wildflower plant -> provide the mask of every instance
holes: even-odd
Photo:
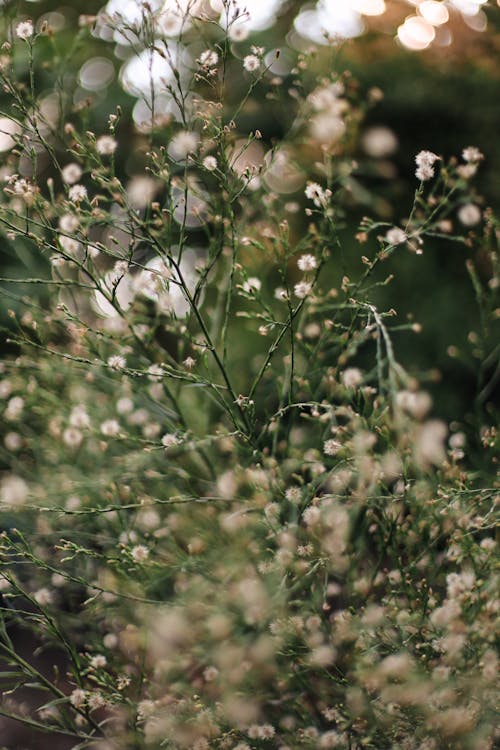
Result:
[[[259,48],[237,31],[243,11],[231,0],[210,4],[189,0],[168,5],[142,3],[133,19],[112,10],[82,20],[77,43],[96,31],[130,49],[121,80],[136,101],[107,112],[107,127],[94,131],[92,103],[76,101],[61,84],[61,56],[46,55],[44,75],[52,81],[50,101],[38,77],[37,50],[57,43],[57,32],[13,17],[0,66],[13,146],[3,154],[0,223],[4,243],[31,250],[41,276],[2,279],[2,294],[9,307],[8,351],[1,370],[3,476],[0,486],[1,685],[6,694],[0,713],[37,733],[65,737],[72,748],[369,748],[486,750],[493,747],[496,666],[495,511],[498,504],[498,436],[487,405],[499,377],[494,367],[498,326],[498,223],[473,186],[484,156],[472,145],[450,160],[426,150],[416,155],[415,201],[398,224],[365,216],[357,230],[356,273],[348,275],[343,246],[354,189],[363,172],[352,156],[364,111],[370,106],[347,71],[318,73],[315,50],[301,53],[277,74],[281,51]],[[398,323],[396,310],[378,306],[380,292],[397,283],[383,266],[394,255],[411,253],[415,268],[430,238],[481,248],[489,260],[486,283],[470,258],[468,265],[481,310],[482,330],[473,344],[482,351],[477,396],[482,419],[474,436],[433,416],[431,396],[398,362],[395,334],[418,338],[418,322]],[[281,136],[272,140],[251,118],[260,96],[280,119]],[[27,659],[21,643],[30,637],[37,652]],[[133,70],[147,73],[147,86],[134,84]],[[120,159],[134,149],[128,173]],[[40,664],[39,653],[54,657],[48,668]]]

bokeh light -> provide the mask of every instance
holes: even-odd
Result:
[[[4,152],[10,150],[15,144],[15,139],[13,136],[20,134],[21,130],[20,126],[13,120],[7,117],[0,117],[0,152]]]
[[[418,7],[419,12],[426,21],[434,26],[438,26],[446,23],[449,19],[449,13],[446,5],[442,2],[437,2],[437,0],[424,0]]]
[[[416,16],[409,16],[398,29],[397,34],[398,38],[403,45],[408,48],[414,50],[425,50],[434,41],[436,33],[434,27],[423,18]]]

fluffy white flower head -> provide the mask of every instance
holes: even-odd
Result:
[[[243,66],[246,71],[251,72],[258,70],[260,66],[260,62],[259,58],[255,55],[249,55],[244,58],[243,62]]]
[[[317,268],[317,260],[313,255],[309,254],[304,254],[297,260],[297,265],[300,270],[304,272],[311,271]]]
[[[388,243],[392,245],[396,245],[404,243],[408,238],[405,232],[401,228],[397,227],[393,227],[386,232],[385,239]]]
[[[34,28],[33,24],[31,20],[27,20],[19,23],[16,27],[16,34],[18,38],[23,40],[27,40],[32,37],[34,32]]]
[[[75,203],[78,203],[84,200],[87,196],[87,191],[84,185],[78,184],[73,186],[69,189],[68,194],[69,200]]]

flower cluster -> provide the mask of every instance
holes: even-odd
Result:
[[[240,2],[109,3],[96,19],[82,21],[102,43],[138,51],[125,60],[120,80],[137,99],[102,115],[106,97],[80,105],[79,91],[51,98],[35,85],[29,98],[14,45],[6,45],[0,74],[19,132],[1,155],[0,228],[6,245],[34,262],[29,277],[0,279],[10,298],[8,354],[0,365],[0,437],[4,470],[0,482],[0,646],[6,695],[1,715],[27,725],[26,747],[40,731],[69,736],[76,747],[166,747],[197,750],[309,749],[492,750],[495,741],[494,702],[497,671],[494,513],[498,510],[498,431],[494,419],[499,281],[498,222],[471,184],[484,156],[474,145],[449,162],[428,150],[415,156],[420,185],[404,217],[384,210],[352,227],[371,196],[355,161],[362,98],[348,74],[316,74],[316,52],[290,49],[283,56],[244,43],[249,23],[265,26],[278,4],[245,14]],[[434,373],[423,384],[397,361],[400,335],[416,342],[421,327],[413,318],[400,322],[385,291],[401,266],[417,274],[425,244],[455,239],[460,234],[485,328],[468,336],[478,368],[477,410],[482,419],[444,420],[430,394]],[[21,20],[14,29],[26,58],[40,40],[31,22]],[[279,140],[260,123],[258,91],[283,126]],[[476,241],[482,252],[479,271],[471,258]],[[31,285],[32,295],[11,293],[16,284]],[[57,60],[42,69],[61,80]]]

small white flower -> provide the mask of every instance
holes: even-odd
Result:
[[[300,299],[304,299],[310,292],[312,288],[312,284],[306,281],[302,281],[295,284],[294,289],[294,295]]]
[[[108,135],[103,135],[97,139],[96,145],[96,149],[99,154],[104,155],[110,155],[114,153],[118,145],[116,140],[112,136]]]
[[[190,154],[195,153],[198,149],[200,139],[196,132],[182,130],[173,136],[168,146],[168,153],[174,160],[182,160],[187,158]]]
[[[161,443],[165,448],[169,448],[177,445],[181,442],[175,434],[171,433],[167,433],[162,436]]]
[[[148,369],[148,379],[152,381],[159,382],[161,381],[164,375],[164,370],[160,365],[156,364],[152,364]]]
[[[418,167],[415,173],[415,175],[419,180],[423,181],[427,181],[433,178],[435,174],[435,171],[431,165],[423,165]]]
[[[418,167],[427,166],[432,167],[436,161],[440,160],[439,156],[432,152],[427,150],[422,150],[415,156],[415,161]]]
[[[87,692],[81,689],[74,689],[70,695],[70,703],[76,708],[81,708],[85,705],[87,698]]]
[[[466,162],[474,164],[484,159],[484,155],[482,153],[476,146],[470,146],[465,148],[462,152],[462,157]]]
[[[87,198],[87,192],[86,187],[80,184],[72,186],[69,190],[68,194],[69,200],[75,203],[79,203]]]
[[[116,409],[119,414],[128,414],[133,411],[134,405],[133,400],[127,397],[124,397],[117,400]]]
[[[422,181],[426,181],[434,177],[435,172],[434,169],[434,165],[436,161],[440,160],[440,157],[431,151],[423,150],[416,155],[415,160],[417,167],[415,174],[418,179]]]
[[[480,209],[477,205],[472,203],[469,203],[462,206],[458,211],[458,217],[461,223],[465,226],[473,226],[479,223],[482,217],[482,213]]]
[[[291,503],[296,505],[301,503],[302,497],[302,492],[299,486],[293,486],[286,489],[285,496],[287,501]]]
[[[261,280],[255,277],[250,277],[243,283],[242,288],[245,292],[250,293],[258,292],[261,288]]]
[[[66,254],[76,258],[79,250],[81,248],[81,244],[79,241],[65,235],[60,235],[58,238],[58,242],[62,249]]]
[[[388,243],[392,245],[396,245],[404,243],[408,238],[407,234],[399,227],[393,227],[386,232],[385,239]]]
[[[34,28],[33,23],[30,19],[25,21],[21,22],[16,26],[16,33],[17,37],[23,40],[26,40],[32,37],[34,33]]]
[[[148,558],[149,554],[149,550],[146,546],[142,545],[137,545],[132,548],[131,553],[132,558],[136,562],[143,562]]]
[[[107,703],[101,693],[97,692],[93,692],[88,694],[88,705],[90,710],[95,710],[103,707]]]
[[[218,54],[213,50],[208,49],[200,54],[198,61],[202,66],[207,67],[212,67],[218,64],[219,58]]]
[[[260,66],[260,62],[259,58],[255,55],[249,55],[244,58],[243,63],[243,68],[249,72],[253,72],[257,70]]]
[[[35,193],[35,189],[33,185],[29,183],[26,179],[22,178],[15,181],[12,189],[14,193],[24,199],[27,203],[31,203]]]
[[[204,157],[202,164],[204,168],[208,171],[212,172],[213,171],[217,168],[217,159],[213,156],[209,156]]]
[[[43,607],[52,603],[53,599],[53,593],[48,588],[44,587],[38,590],[34,593],[33,597],[38,604]]]
[[[64,167],[61,171],[61,175],[63,182],[69,185],[73,185],[79,181],[83,173],[80,165],[76,163],[70,163]]]
[[[317,183],[313,182],[309,182],[306,187],[305,194],[308,199],[313,201],[314,205],[320,208],[326,206],[332,194],[331,190],[327,189],[325,190]]]
[[[4,444],[7,450],[14,452],[19,450],[22,447],[23,443],[22,437],[18,433],[14,432],[7,432],[4,438]]]
[[[118,421],[114,419],[110,419],[103,422],[100,426],[100,430],[102,434],[108,437],[114,437],[118,435],[120,431],[120,425]]]
[[[91,658],[90,663],[91,667],[97,669],[105,667],[107,663],[107,660],[105,656],[101,654],[99,654]]]
[[[325,455],[331,456],[335,456],[341,448],[341,443],[334,439],[329,439],[324,442],[323,448]]]
[[[123,356],[119,355],[113,355],[108,358],[107,363],[109,367],[115,370],[123,370],[126,366],[126,360]]]
[[[319,508],[315,506],[310,506],[305,509],[302,516],[304,521],[307,526],[313,526],[319,523],[321,514]]]
[[[297,264],[298,267],[301,271],[305,272],[313,270],[317,268],[317,260],[313,255],[309,254],[304,254],[298,259]]]
[[[363,373],[357,368],[353,367],[351,368],[347,368],[342,374],[342,379],[343,383],[346,388],[353,389],[357,387],[362,384],[363,378]]]
[[[0,505],[5,504],[13,508],[23,506],[28,498],[29,490],[27,483],[19,476],[11,474],[4,477],[0,483]]]
[[[79,226],[79,220],[75,215],[67,213],[69,214],[63,214],[59,219],[58,224],[61,231],[69,234],[75,231]]]
[[[188,356],[183,362],[184,367],[188,370],[192,370],[196,364],[196,360],[192,357]]]
[[[459,165],[456,167],[458,175],[464,179],[469,179],[475,175],[478,167],[478,163],[469,162],[469,163]]]
[[[80,405],[73,406],[69,419],[70,424],[74,427],[81,428],[89,428],[91,423],[89,415],[84,405]]]
[[[277,300],[281,301],[285,301],[288,299],[287,290],[282,287],[277,287],[274,292],[274,296]]]
[[[80,430],[74,426],[70,426],[65,429],[62,436],[64,444],[71,448],[78,448],[81,444],[83,440],[83,436]]]

